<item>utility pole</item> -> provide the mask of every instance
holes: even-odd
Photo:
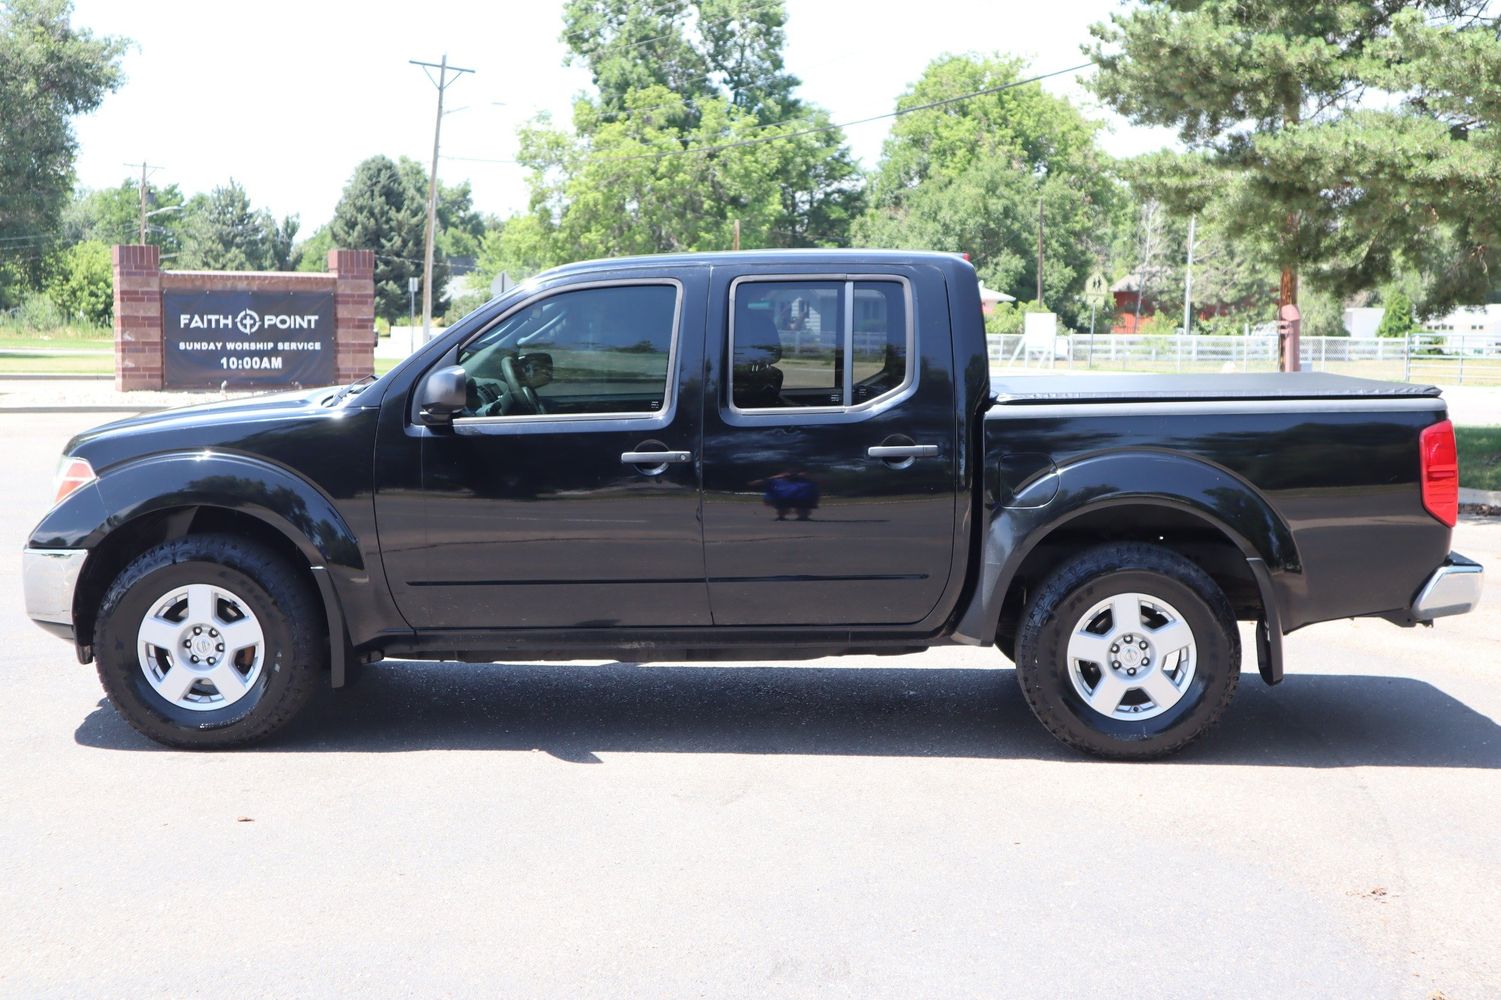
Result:
[[[463,75],[475,71],[448,65],[446,52],[438,64],[409,59],[410,64],[422,67],[437,89],[437,111],[435,125],[425,232],[423,287],[423,342],[431,339],[432,297],[432,277],[433,271],[437,189],[437,176],[444,95],[446,88]],[[438,75],[434,79],[431,69],[438,69]]]
[[[1192,316],[1191,309],[1192,269],[1194,258],[1194,247],[1196,215],[1191,215],[1188,231],[1185,276],[1183,331],[1185,335],[1191,333]]]
[[[1040,308],[1044,306],[1044,291],[1043,276],[1044,254],[1044,211],[1042,199],[1039,195],[1038,218],[1038,234],[1036,280],[1037,294],[1037,303]]]
[[[147,191],[148,170],[156,170],[155,166],[143,161],[139,163],[126,163],[127,167],[139,167],[141,172],[139,188],[139,244],[143,245],[147,242],[146,237],[148,212]]]
[[[741,223],[738,218],[734,220],[733,243],[733,250],[738,252],[741,248]]]

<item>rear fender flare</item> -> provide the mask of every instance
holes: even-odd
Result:
[[[993,507],[983,540],[980,580],[974,596],[960,616],[954,639],[971,644],[991,643],[1004,601],[1018,569],[1037,545],[1073,519],[1108,507],[1161,506],[1193,515],[1220,531],[1246,558],[1271,623],[1280,623],[1281,617],[1272,575],[1302,572],[1293,534],[1265,497],[1244,480],[1224,469],[1195,458],[1169,452],[1133,451],[1088,458],[1060,467],[1056,475],[1036,480],[1014,500],[1017,506]],[[1051,499],[1029,508],[1032,493],[1044,494],[1057,489]]]

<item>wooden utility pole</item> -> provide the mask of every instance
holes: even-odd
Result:
[[[1039,195],[1038,220],[1038,232],[1036,282],[1036,289],[1037,303],[1039,307],[1044,307],[1044,285],[1043,276],[1044,254],[1044,208],[1042,199]]]
[[[734,220],[733,239],[733,250],[738,252],[741,248],[741,223],[739,219]]]
[[[448,66],[446,52],[438,64],[409,59],[410,64],[422,67],[437,89],[437,110],[435,124],[424,242],[423,301],[423,342],[431,339],[432,301],[432,284],[436,215],[437,177],[444,96],[447,87],[464,74],[473,73],[472,69]],[[431,69],[438,69],[438,75],[434,79]]]
[[[139,221],[138,242],[142,245],[146,244],[148,208],[147,184],[149,173],[157,168],[144,161],[137,163],[126,163],[127,167],[139,167],[141,171],[139,189]]]

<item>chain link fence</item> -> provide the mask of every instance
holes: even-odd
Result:
[[[1278,338],[1274,333],[1239,336],[1156,335],[1075,334],[1036,339],[1023,334],[988,336],[992,370],[1128,371],[1133,372],[1248,372],[1277,370]],[[1501,335],[1467,335],[1421,332],[1405,338],[1304,337],[1300,344],[1303,369],[1390,380],[1460,385],[1501,386]]]

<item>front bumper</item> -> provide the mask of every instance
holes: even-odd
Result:
[[[78,579],[88,554],[87,549],[38,549],[27,547],[22,551],[22,580],[27,615],[51,632],[68,635],[73,631],[73,600]]]
[[[1410,610],[1411,617],[1417,621],[1430,621],[1435,618],[1466,613],[1474,609],[1480,600],[1484,579],[1483,566],[1452,551],[1444,565],[1435,570],[1418,594]]]

